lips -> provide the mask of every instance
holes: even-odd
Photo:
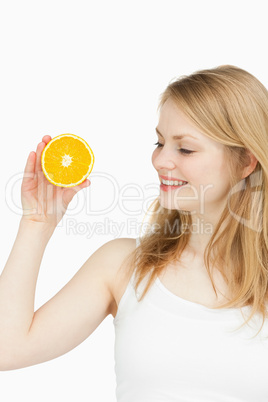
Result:
[[[159,177],[161,181],[160,186],[160,190],[167,192],[168,191],[177,189],[188,184],[188,182],[183,180],[171,177],[163,176],[159,176]]]
[[[165,176],[160,175],[161,176],[159,176],[162,182],[162,178],[164,180],[173,181],[173,182],[175,181],[187,183],[188,182],[179,178],[177,178]]]

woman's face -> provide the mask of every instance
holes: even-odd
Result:
[[[182,210],[204,216],[213,214],[217,216],[221,213],[226,204],[228,193],[230,189],[226,158],[224,152],[224,146],[201,133],[197,127],[192,124],[180,109],[179,109],[171,99],[168,99],[161,108],[158,126],[157,127],[158,145],[154,151],[152,157],[152,162],[159,175],[160,185],[160,203],[164,208]]]

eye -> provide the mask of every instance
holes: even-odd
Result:
[[[153,145],[155,145],[159,148],[163,146],[164,145],[158,142],[157,142]]]
[[[180,147],[179,152],[185,155],[189,155],[193,153],[194,153],[194,151],[186,149],[181,148]]]
[[[195,151],[190,150],[182,148],[179,148],[178,150],[181,154],[185,155],[189,155],[194,153]],[[154,144],[154,145],[158,147],[156,148],[160,148],[164,146],[164,144],[159,143],[159,141]]]

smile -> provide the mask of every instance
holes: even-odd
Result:
[[[170,191],[175,190],[189,183],[184,181],[178,180],[170,180],[162,179],[161,177],[160,190],[166,192]]]
[[[165,185],[172,186],[181,186],[186,184],[188,183],[184,181],[180,181],[174,180],[176,181],[171,180],[167,180],[161,179],[161,183]]]

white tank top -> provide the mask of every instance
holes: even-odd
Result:
[[[136,295],[134,288],[134,275],[133,275],[119,303],[117,314],[113,321],[115,330],[115,369],[117,386],[116,390],[117,402],[268,402],[268,324],[267,319],[262,330],[256,337],[251,339],[260,328],[261,318],[259,314],[247,325],[236,331],[243,322],[242,312],[246,315],[250,308],[214,310],[197,303],[191,302],[176,296],[167,289],[158,277],[142,301],[138,302],[137,297],[142,291],[145,281],[140,286]]]

